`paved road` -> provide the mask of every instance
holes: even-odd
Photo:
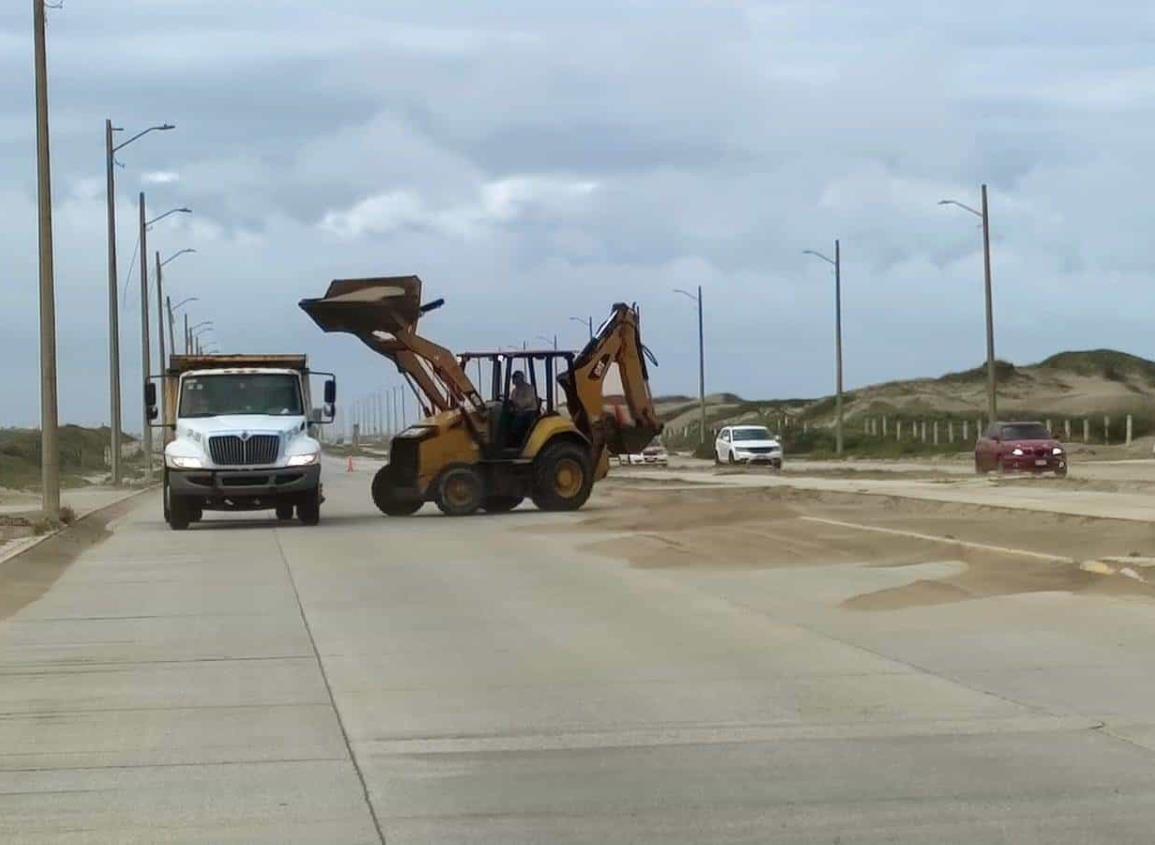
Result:
[[[579,517],[524,512],[452,521],[432,513],[405,520],[381,519],[367,504],[368,472],[330,472],[324,522],[318,529],[226,518],[177,535],[161,525],[155,496],[113,523],[113,535],[66,566],[0,568],[0,694],[0,842],[322,842],[326,843],[885,842],[1149,842],[1155,817],[1155,675],[1155,606],[1145,601],[1041,593],[882,613],[852,612],[839,607],[849,595],[915,581],[956,562],[885,568],[851,564],[786,568],[636,568],[587,548],[600,535],[570,531]],[[608,513],[604,494],[591,502],[591,516]]]

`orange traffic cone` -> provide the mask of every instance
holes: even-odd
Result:
[[[354,472],[353,456],[349,455],[347,463],[347,472],[350,473]]]

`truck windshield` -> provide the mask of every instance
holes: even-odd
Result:
[[[283,416],[298,416],[303,414],[299,379],[293,374],[222,374],[186,377],[182,383],[179,417],[188,418],[243,414]]]

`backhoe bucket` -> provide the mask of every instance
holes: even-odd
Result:
[[[347,332],[363,338],[381,332],[393,336],[398,330],[413,331],[422,313],[421,300],[421,279],[416,276],[387,277],[332,281],[323,298],[301,300],[299,306],[326,332]]]

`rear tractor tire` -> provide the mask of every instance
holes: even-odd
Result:
[[[436,504],[443,513],[450,516],[467,516],[473,514],[482,507],[485,497],[485,486],[482,477],[474,467],[466,465],[456,465],[448,468],[441,473],[436,484]]]
[[[419,499],[401,497],[396,494],[396,481],[390,465],[385,465],[374,476],[371,487],[371,495],[374,503],[383,514],[390,516],[408,516],[413,514],[421,508],[424,503]]]
[[[572,442],[562,441],[547,445],[535,459],[533,468],[532,499],[538,508],[545,511],[570,511],[580,509],[589,498],[594,481],[592,461],[587,448]]]

